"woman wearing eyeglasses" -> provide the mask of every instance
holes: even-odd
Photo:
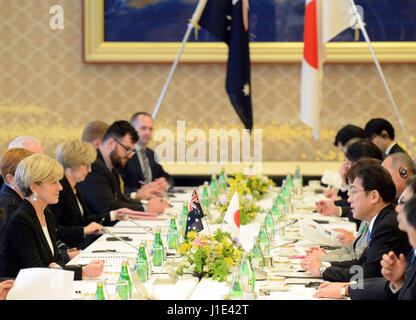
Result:
[[[15,180],[23,195],[24,199],[20,206],[9,218],[6,231],[5,248],[5,260],[0,262],[5,264],[5,277],[16,277],[20,269],[34,267],[61,267],[75,272],[74,279],[79,280],[85,277],[97,277],[102,274],[104,263],[100,260],[95,260],[85,266],[65,266],[56,241],[56,228],[54,216],[45,208],[49,205],[57,203],[59,199],[59,191],[63,189],[59,181],[63,176],[63,170],[61,165],[53,159],[41,154],[33,154],[20,162],[16,169]]]
[[[91,165],[95,160],[97,156],[96,150],[89,144],[77,139],[60,144],[56,150],[56,160],[61,164],[64,169],[64,175],[60,182],[62,186],[58,203],[50,205],[50,208],[54,214],[57,221],[60,225],[72,227],[73,226],[85,226],[84,231],[85,237],[83,243],[70,243],[73,247],[84,248],[96,239],[97,234],[102,228],[102,224],[107,225],[118,219],[118,215],[114,213],[108,212],[101,214],[92,215],[77,184],[83,181],[91,171]],[[116,212],[128,213],[133,210],[122,208]]]

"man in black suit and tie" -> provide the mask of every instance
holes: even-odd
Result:
[[[382,267],[381,272],[383,277],[365,279],[362,286],[353,286],[349,283],[324,283],[319,289],[314,296],[320,298],[338,298],[349,297],[354,300],[416,300],[416,279],[415,256],[416,236],[416,179],[412,178],[408,180],[408,186],[403,193],[396,207],[398,221],[400,230],[406,231],[410,243],[413,248],[406,256],[402,253],[398,256],[392,251],[383,255],[380,263]]]
[[[348,202],[350,202],[352,211],[354,218],[368,222],[368,228],[367,247],[359,259],[350,261],[334,262],[328,265],[322,263],[315,257],[307,257],[302,261],[301,266],[315,276],[321,276],[325,280],[335,282],[341,282],[350,281],[355,274],[354,269],[361,269],[364,278],[381,277],[381,270],[380,261],[383,254],[393,250],[397,254],[403,253],[406,254],[411,250],[408,242],[406,233],[399,230],[395,210],[392,204],[395,198],[396,190],[395,186],[391,177],[387,170],[379,165],[362,165],[354,173],[355,178],[351,178],[352,183],[349,188],[349,195]]]
[[[371,140],[375,144],[384,152],[386,156],[394,153],[401,152],[405,152],[405,150],[398,145],[394,140],[395,136],[395,132],[393,127],[390,122],[382,118],[375,118],[366,123],[365,130],[367,135]]]
[[[135,145],[136,153],[128,160],[126,165],[120,172],[123,178],[125,185],[125,191],[140,199],[145,199],[163,193],[174,185],[174,181],[158,162],[154,151],[147,147],[152,138],[153,128],[153,120],[149,113],[143,112],[136,112],[131,118],[131,124],[138,133],[139,139]]]
[[[123,182],[117,171],[125,166],[128,159],[132,157],[135,152],[134,145],[138,141],[138,136],[136,131],[127,121],[119,120],[110,125],[97,151],[97,157],[91,166],[91,171],[87,176],[84,181],[79,183],[79,187],[92,214],[100,214],[104,212],[112,212],[120,208],[126,208],[141,212],[145,211],[155,213],[162,213],[167,206],[167,202],[160,198],[152,198],[145,207],[139,200],[126,197],[123,191]]]

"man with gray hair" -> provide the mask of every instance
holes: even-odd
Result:
[[[15,148],[21,148],[34,152],[34,153],[43,154],[43,149],[41,143],[37,138],[29,136],[20,136],[11,141],[8,147],[8,149]]]

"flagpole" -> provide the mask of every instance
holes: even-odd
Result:
[[[371,53],[375,64],[387,93],[390,100],[392,104],[400,125],[402,129],[406,139],[408,145],[412,153],[414,159],[416,160],[416,154],[414,149],[409,138],[407,131],[402,120],[396,104],[382,70],[378,60],[375,54],[365,27],[361,17],[356,7],[354,0],[350,0],[351,5],[358,22],[364,38],[368,44]]]
[[[198,4],[194,12],[191,20],[188,24],[188,27],[185,34],[175,60],[172,66],[169,74],[166,80],[162,91],[152,115],[152,118],[155,119],[170,82],[177,65],[179,61],[180,57],[189,38],[190,34],[192,30],[198,23],[208,0],[199,0]]]

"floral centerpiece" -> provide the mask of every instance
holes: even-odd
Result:
[[[239,196],[240,214],[240,224],[245,225],[251,222],[255,218],[258,213],[264,212],[264,209],[256,205],[256,201],[261,200],[267,193],[272,191],[273,186],[275,186],[274,182],[266,177],[261,175],[255,175],[249,176],[242,173],[237,173],[233,178],[229,178],[228,181],[230,185],[230,190],[228,195],[222,195],[219,200],[216,207],[220,215],[216,222],[220,223],[224,216],[233,195],[237,190]]]
[[[238,270],[242,254],[242,248],[232,240],[230,233],[217,229],[213,235],[199,235],[195,232],[188,232],[185,242],[179,246],[178,251],[183,258],[176,272],[181,276],[186,272],[194,273],[200,276],[210,277],[214,280],[222,281],[226,281],[228,275],[234,268]]]

